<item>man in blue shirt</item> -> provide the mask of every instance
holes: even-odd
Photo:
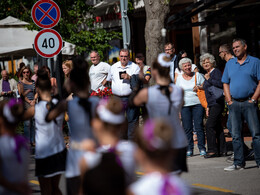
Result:
[[[164,47],[165,53],[169,55],[170,55],[172,64],[171,63],[170,70],[170,77],[173,82],[174,80],[174,76],[175,70],[178,66],[178,62],[177,55],[175,53],[175,48],[173,43],[166,43]]]
[[[257,101],[259,97],[260,93],[260,60],[247,54],[247,47],[246,42],[242,39],[234,39],[232,45],[234,54],[236,58],[229,60],[226,65],[222,78],[223,86],[226,100],[228,105],[230,109],[229,111],[231,115],[232,137],[232,141],[234,153],[234,164],[224,169],[226,171],[230,171],[243,169],[245,165],[245,162],[243,150],[243,141],[241,136],[242,126],[242,117],[244,117],[248,124],[252,137],[253,143],[253,147],[255,154],[255,158],[258,168],[260,168],[260,128],[258,116],[258,108]]]

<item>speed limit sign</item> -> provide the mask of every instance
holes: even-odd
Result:
[[[52,29],[44,29],[37,34],[34,40],[34,46],[37,53],[43,57],[48,58],[54,57],[55,55],[59,54],[61,50],[63,45],[61,44],[63,43],[61,35],[56,31]]]

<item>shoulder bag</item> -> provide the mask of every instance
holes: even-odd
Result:
[[[201,104],[204,108],[207,108],[207,104],[208,106],[205,93],[206,92],[202,89],[198,89],[197,92],[196,92]],[[196,72],[195,75],[195,87],[196,85],[196,79],[197,81],[196,76]]]

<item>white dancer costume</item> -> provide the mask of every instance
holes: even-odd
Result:
[[[159,85],[155,85],[148,88],[148,100],[146,105],[147,111],[148,109],[149,118],[153,119],[154,118],[161,118],[168,121],[174,128],[175,131],[173,132],[172,141],[172,148],[177,149],[183,148],[187,146],[187,140],[186,135],[180,121],[179,117],[179,113],[182,106],[183,95],[182,90],[181,88],[173,84],[169,84],[172,88],[172,93],[171,91],[170,97],[172,104],[170,111],[170,116],[168,112],[169,106],[169,100],[168,100],[166,95],[162,94],[159,88],[160,87]]]
[[[60,174],[64,172],[65,162],[58,162],[65,157],[64,153],[62,158],[59,153],[61,153],[66,149],[64,141],[62,129],[64,114],[59,115],[56,119],[49,122],[45,122],[45,118],[48,112],[49,112],[46,106],[48,101],[41,101],[35,105],[35,121],[36,131],[35,138],[36,144],[35,148],[36,170],[36,176],[40,176],[49,177],[54,176]],[[58,99],[53,99],[52,101],[53,105],[58,103]],[[51,160],[47,159],[51,157],[49,156],[53,156]],[[49,171],[45,169],[51,168]],[[51,166],[46,166],[47,163]]]
[[[135,195],[185,195],[189,195],[190,193],[189,187],[188,187],[182,179],[177,176],[168,174],[164,175],[158,172],[153,172],[143,176],[136,182],[130,186],[130,188],[131,192]]]
[[[75,96],[72,100],[68,102],[69,128],[70,126],[71,133],[70,142],[80,142],[88,138],[93,138],[92,130],[90,124],[90,114],[94,117],[95,109],[98,103],[99,99],[96,97],[92,97],[88,98],[89,103],[91,103],[91,113],[86,112],[82,106],[78,103],[80,99],[79,97]],[[78,176],[80,176],[79,162],[82,157],[84,153],[84,151],[75,149],[71,147],[68,151],[66,163],[66,172],[65,174],[66,178],[70,178]]]
[[[29,152],[28,148],[25,147],[27,146],[21,146],[19,151],[15,152],[15,150],[17,146],[17,144],[14,137],[7,135],[2,135],[0,138],[0,168],[1,174],[8,182],[13,183],[28,183],[28,174],[29,156]],[[13,195],[18,194],[4,188],[0,185],[0,194],[7,195]]]
[[[104,152],[108,152],[111,150],[115,150],[116,155],[118,155],[126,174],[126,180],[128,185],[134,181],[135,181],[135,174],[136,166],[134,157],[134,153],[136,148],[135,144],[129,141],[119,141],[115,148],[111,148],[110,145],[104,145],[100,147],[97,149],[97,153],[89,152],[85,152],[84,157],[90,169],[95,167],[96,166],[100,163],[102,157],[101,153]]]

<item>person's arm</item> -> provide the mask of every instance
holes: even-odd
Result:
[[[129,189],[128,188],[126,194],[129,195],[134,195],[134,193]]]
[[[112,67],[111,67],[106,78],[106,82],[111,82],[113,76]]]
[[[47,121],[45,122],[49,122],[51,121],[58,117],[61,113],[63,113],[67,110],[68,102],[65,100],[64,100],[59,103],[58,104],[56,107],[49,111],[49,112],[46,116],[45,120]],[[47,108],[50,109],[52,108]]]
[[[135,106],[141,106],[143,103],[147,103],[148,99],[148,88],[145,88],[140,91],[139,92],[134,98],[133,102]]]
[[[107,82],[106,78],[100,83],[104,86],[105,86]]]
[[[35,105],[38,98],[38,93],[35,93],[34,98],[35,99],[31,100],[30,105],[33,106]]]
[[[79,162],[80,172],[80,184],[79,195],[83,195],[83,181],[85,173],[88,169],[88,166],[86,160],[83,158],[81,158]]]
[[[178,73],[175,72],[174,75],[174,84],[176,84],[177,78],[178,77]]]
[[[193,72],[199,72],[198,68],[196,67]]]
[[[257,102],[258,99],[260,95],[260,81],[258,81],[258,84],[256,89],[252,97],[251,96],[251,100],[248,101],[251,103],[253,103],[253,100],[254,102],[255,100],[254,104],[256,102]]]
[[[140,71],[140,70],[139,66],[133,63],[132,64],[131,66],[134,66],[130,68],[132,69],[129,71],[131,73],[125,73],[121,74],[122,78],[128,80],[130,80],[132,75],[139,75]]]
[[[25,120],[23,121],[28,120],[34,116],[35,112],[35,107],[33,106],[31,107],[25,111],[24,116],[23,114],[22,120]]]
[[[108,64],[106,64],[106,69],[107,75],[105,79],[100,83],[104,86],[106,85],[108,81],[107,80],[108,75],[110,74],[111,66]]]
[[[197,92],[199,88],[201,91],[203,88],[204,83],[205,79],[204,78],[200,73],[196,73],[195,76],[196,77],[195,81],[196,81],[195,85],[193,89],[194,92]]]
[[[223,83],[223,87],[224,91],[225,99],[228,105],[231,105],[233,103],[231,97],[230,91],[230,87],[229,84],[225,83]]]
[[[22,96],[23,94],[22,95],[23,91],[23,87],[22,83],[18,83],[17,86],[19,95]]]
[[[219,88],[222,88],[223,86],[222,81],[221,83],[222,74],[219,70],[215,69],[214,71],[214,75],[212,76],[211,77],[209,73],[207,74],[209,75],[207,78],[205,75],[205,79],[212,85]]]

